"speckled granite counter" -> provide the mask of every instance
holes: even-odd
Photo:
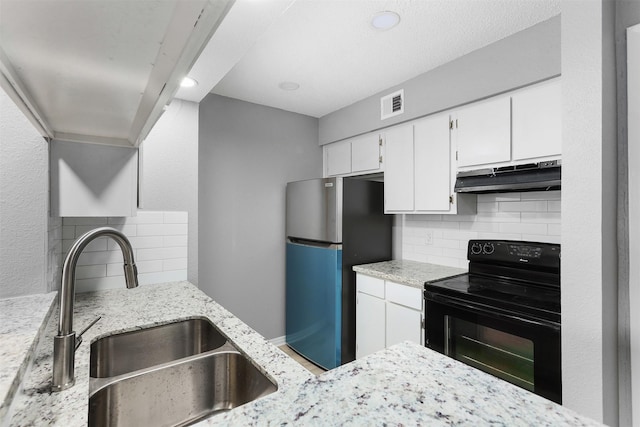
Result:
[[[327,372],[315,380],[307,381],[298,388],[292,401],[284,401],[267,397],[257,405],[241,407],[215,418],[205,421],[200,425],[258,426],[271,425],[335,426],[365,426],[414,425],[443,426],[461,425],[474,426],[595,426],[600,424],[552,402],[414,343],[405,342]]]
[[[258,400],[200,422],[200,426],[211,425],[452,425],[599,425],[545,399],[418,345],[405,342],[330,371],[316,378],[238,319],[186,281],[166,284],[143,286],[132,290],[122,289],[84,294],[76,296],[75,324],[80,328],[99,316],[103,318],[87,332],[76,356],[76,386],[59,393],[50,393],[52,338],[55,334],[56,316],[51,316],[35,356],[35,362],[15,398],[9,425],[22,426],[47,425],[78,426],[87,424],[88,404],[89,343],[102,336],[192,317],[206,316],[215,324],[278,383],[278,391]]]
[[[285,401],[295,399],[298,385],[315,377],[245,324],[188,282],[174,282],[165,284],[143,286],[133,289],[117,289],[76,295],[74,324],[79,331],[98,316],[103,317],[83,335],[83,342],[77,350],[75,364],[76,384],[69,389],[58,393],[50,393],[53,339],[56,332],[57,310],[46,326],[41,344],[36,351],[35,362],[25,379],[21,390],[16,394],[10,416],[10,426],[40,426],[44,425],[69,426],[86,426],[88,419],[89,367],[90,343],[101,336],[167,323],[180,319],[199,317],[207,317],[240,348],[268,373],[278,383],[278,390],[271,395]]]
[[[354,266],[353,269],[356,272],[410,286],[419,288],[423,288],[425,282],[441,279],[465,273],[468,273],[465,269],[405,260],[392,260],[388,261]]]
[[[41,333],[52,311],[57,293],[53,292],[46,294],[40,294],[0,300],[0,422],[4,419],[14,396],[21,382],[26,369],[31,360]]]

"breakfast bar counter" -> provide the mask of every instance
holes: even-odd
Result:
[[[176,282],[130,289],[118,289],[76,295],[75,323],[79,329],[101,315],[100,320],[87,331],[76,355],[76,384],[68,390],[56,393],[50,393],[52,339],[55,334],[57,316],[52,314],[43,332],[41,343],[35,351],[33,366],[24,378],[3,424],[18,426],[40,425],[85,426],[88,420],[89,376],[89,344],[99,338],[116,333],[169,323],[182,319],[202,317],[209,319],[245,354],[251,358],[279,386],[276,392],[226,412],[222,412],[200,422],[196,425],[448,425],[555,425],[586,426],[599,424],[568,409],[419,345],[407,342],[393,346],[315,377],[241,321],[188,282]]]

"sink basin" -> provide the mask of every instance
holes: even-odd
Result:
[[[149,425],[158,426],[178,426],[187,425],[219,412],[228,410],[278,390],[276,384],[259,370],[247,357],[235,350],[203,354],[159,367],[124,375],[91,393],[89,401],[89,426]]]
[[[105,337],[93,342],[90,349],[90,376],[96,378],[112,377],[202,353],[220,348],[227,342],[227,338],[211,323],[203,318],[196,318]]]
[[[89,409],[89,426],[129,426],[133,425],[178,426],[187,425],[219,412],[231,409],[276,391],[278,386],[254,364],[250,358],[243,354],[206,318],[196,318],[105,337],[93,342],[90,349]]]

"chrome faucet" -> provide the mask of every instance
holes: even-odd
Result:
[[[52,391],[62,391],[74,385],[75,379],[74,372],[75,352],[81,341],[73,330],[73,316],[75,293],[75,272],[78,259],[81,253],[90,242],[99,237],[112,237],[120,247],[123,254],[124,264],[124,275],[127,288],[134,288],[138,286],[137,269],[134,260],[133,252],[130,242],[122,232],[109,227],[100,227],[92,230],[80,236],[70,249],[64,261],[62,273],[61,288],[59,292],[59,311],[58,334],[54,338]]]

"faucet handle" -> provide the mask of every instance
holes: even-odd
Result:
[[[76,338],[75,343],[75,347],[76,351],[77,349],[80,345],[82,342],[82,335],[89,329],[98,322],[101,318],[101,315],[94,320],[79,333]]]

